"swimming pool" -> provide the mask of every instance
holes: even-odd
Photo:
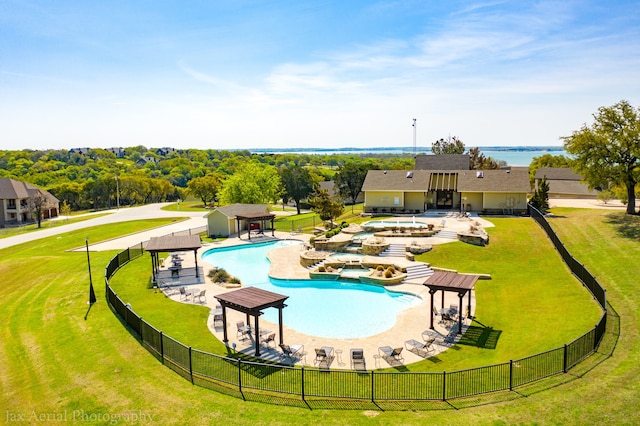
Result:
[[[371,336],[390,329],[395,325],[397,315],[405,309],[420,304],[422,300],[416,296],[398,292],[389,291],[382,287],[352,282],[320,280],[279,280],[268,277],[270,263],[265,254],[271,250],[293,244],[303,244],[299,241],[287,240],[261,244],[237,246],[209,250],[203,254],[203,260],[225,270],[242,281],[244,286],[254,286],[290,297],[285,302],[287,306],[283,311],[283,323],[299,332],[309,335],[330,338],[358,338]],[[278,309],[270,308],[265,310],[262,319],[278,324]],[[298,258],[290,261],[297,262]]]

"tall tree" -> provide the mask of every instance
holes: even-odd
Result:
[[[282,168],[280,171],[280,175],[284,189],[283,199],[286,198],[295,202],[297,211],[297,215],[301,213],[300,204],[301,200],[305,199],[311,195],[314,191],[314,181],[308,169],[297,165],[293,165],[295,166]]]
[[[489,157],[485,157],[480,151],[478,147],[474,148],[471,148],[468,153],[469,154],[470,168],[472,170],[484,170],[499,169],[499,165],[493,158]]]
[[[49,207],[48,201],[44,194],[38,189],[32,199],[32,213],[35,217],[37,222],[37,228],[41,228],[41,223],[43,216],[44,211]]]
[[[542,212],[546,212],[549,208],[548,200],[549,198],[549,185],[547,181],[546,174],[536,188],[532,197],[530,201],[530,204]]]
[[[352,212],[358,196],[360,193],[369,168],[367,165],[361,162],[349,162],[341,166],[334,177],[334,185],[342,198],[350,200],[352,205]]]
[[[465,150],[465,146],[463,142],[458,139],[458,138],[454,136],[450,137],[446,140],[442,138],[433,143],[431,150],[434,155],[455,154],[463,154]]]
[[[221,187],[222,177],[218,174],[208,174],[208,175],[191,179],[187,185],[190,193],[200,198],[203,203],[203,206],[207,206],[209,202],[214,201]]]
[[[640,180],[640,110],[633,108],[627,101],[623,100],[610,107],[600,107],[594,117],[594,123],[590,126],[584,125],[579,131],[574,131],[571,136],[563,137],[565,150],[573,156],[572,165],[575,171],[581,175],[590,188],[601,187],[607,188],[612,185],[625,185],[627,192],[627,214],[635,214],[635,188]]]
[[[224,181],[220,194],[222,202],[226,204],[237,203],[257,204],[262,203],[276,202],[282,185],[277,170],[274,166],[260,164],[252,162],[246,162],[243,166],[237,169],[235,173]]]

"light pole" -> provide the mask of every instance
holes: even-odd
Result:
[[[88,235],[85,240],[86,246],[87,257],[89,276],[90,285],[89,292],[89,299],[88,304],[91,305],[97,301],[94,290],[92,282],[91,270],[90,261],[89,250],[88,239]]]
[[[414,117],[412,127],[413,125],[413,141],[414,155],[414,159],[416,156],[416,138],[417,122],[417,118],[416,120]]]
[[[119,184],[118,175],[116,174],[115,178],[116,182],[117,200],[117,208],[119,211],[120,203],[119,188]]]

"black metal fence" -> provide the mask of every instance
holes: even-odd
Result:
[[[512,390],[520,386],[560,373],[565,373],[595,351],[604,334],[606,326],[606,312],[594,329],[564,346],[531,356],[499,364],[451,372],[391,372],[332,370],[298,367],[249,361],[201,351],[185,345],[153,327],[136,314],[126,302],[120,299],[109,284],[109,280],[120,267],[143,254],[143,248],[141,244],[117,254],[107,266],[105,272],[106,297],[109,303],[118,315],[134,332],[144,347],[164,364],[194,384],[242,398],[246,390],[257,392],[265,398],[261,400],[282,403],[290,403],[292,397],[306,402],[315,399],[345,399],[377,402],[390,401],[442,401],[499,391]],[[574,260],[566,263],[582,281],[585,276],[590,285],[585,284],[606,310],[605,291],[581,264]],[[542,215],[534,212],[534,219],[543,226],[554,242],[564,248]],[[572,259],[568,254],[563,259]]]

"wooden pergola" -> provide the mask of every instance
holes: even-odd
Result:
[[[251,224],[257,222],[261,223],[261,231],[264,227],[264,221],[271,221],[271,226],[272,236],[274,236],[274,220],[275,216],[274,214],[260,213],[254,213],[252,214],[237,215],[236,218],[237,224],[236,228],[238,231],[238,239],[241,235],[241,221],[245,220],[248,225],[248,239],[251,240]]]
[[[463,296],[468,293],[468,312],[471,313],[471,291],[479,277],[478,275],[459,274],[454,272],[447,272],[437,271],[426,280],[423,284],[429,288],[430,300],[430,329],[434,329],[434,294],[438,291],[442,291],[441,309],[444,309],[444,292],[449,291],[458,293],[459,301],[458,329],[457,334],[462,334],[462,316]]]
[[[202,247],[199,235],[188,235],[182,236],[166,235],[168,236],[156,237],[152,237],[145,247],[146,251],[150,252],[152,263],[152,281],[156,283],[159,266],[159,253],[164,252],[194,251],[196,278],[198,278],[198,274],[197,253],[198,249]]]
[[[250,325],[250,316],[254,316],[255,346],[255,356],[260,356],[260,344],[259,317],[264,309],[271,307],[277,308],[279,312],[278,316],[279,322],[279,342],[283,345],[283,334],[282,309],[287,306],[283,303],[289,296],[282,295],[254,287],[246,287],[214,296],[222,306],[224,343],[228,345],[227,322],[227,318],[226,309],[229,308],[246,314],[246,323]]]

